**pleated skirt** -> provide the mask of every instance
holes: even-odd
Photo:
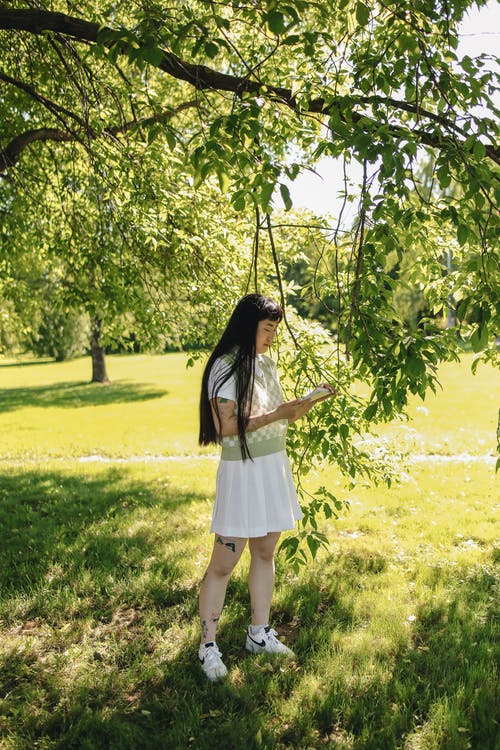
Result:
[[[275,453],[245,461],[233,460],[221,460],[218,468],[216,484],[216,494],[211,527],[211,531],[220,535],[247,538],[264,536],[268,533],[293,529],[297,521],[301,519],[302,515],[288,457],[285,451]]]

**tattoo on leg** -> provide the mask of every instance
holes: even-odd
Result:
[[[224,546],[228,548],[234,553],[236,552],[236,543],[231,541],[225,542],[223,538],[217,535],[216,539],[216,543],[217,543]]]
[[[208,626],[206,620],[202,620],[202,639],[205,640],[206,640],[208,633]]]

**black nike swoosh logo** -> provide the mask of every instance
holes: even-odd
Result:
[[[265,646],[265,640],[260,641],[260,642],[254,639],[251,635],[252,634],[248,634],[249,638],[257,645],[263,647]]]

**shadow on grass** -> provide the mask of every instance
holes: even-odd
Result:
[[[54,358],[42,358],[38,359],[30,360],[26,361],[0,362],[0,370],[6,368],[14,368],[36,366],[50,365],[54,365],[56,361]]]
[[[498,750],[500,737],[498,671],[494,658],[498,633],[496,599],[497,579],[488,568],[478,568],[457,586],[442,569],[437,569],[436,574],[448,589],[448,596],[439,602],[423,604],[417,611],[409,646],[402,647],[393,654],[377,653],[375,644],[365,673],[355,679],[349,674],[325,683],[323,694],[309,714],[300,714],[274,742],[281,747],[301,746],[313,726],[317,729],[318,746],[368,750],[435,747],[452,750]],[[349,573],[347,568],[338,572],[339,576]]]
[[[102,578],[109,574],[115,575],[141,565],[145,557],[153,553],[157,539],[147,532],[147,525],[138,526],[137,530],[127,528],[127,522],[137,510],[156,509],[164,512],[166,518],[173,518],[182,505],[195,503],[199,498],[193,494],[130,479],[127,469],[113,468],[86,475],[54,470],[11,472],[0,477],[0,526],[2,541],[0,549],[0,589],[21,594],[36,587],[52,569],[57,571],[58,584],[69,584],[77,568],[98,572],[98,577]],[[176,531],[178,539],[183,533]]]
[[[0,710],[0,729],[12,735],[15,749],[36,747],[92,750],[96,748],[156,750],[184,748],[331,748],[347,750],[389,750],[398,748],[439,747],[443,750],[495,750],[498,726],[493,715],[497,704],[494,658],[494,577],[485,567],[457,577],[456,572],[436,567],[433,583],[447,593],[438,600],[431,598],[416,611],[410,637],[379,653],[374,642],[367,656],[360,651],[333,680],[323,664],[335,630],[335,661],[345,640],[365,626],[355,615],[353,602],[360,585],[382,584],[389,562],[381,553],[348,550],[329,560],[325,569],[306,574],[284,589],[274,621],[298,654],[297,664],[248,655],[243,648],[249,609],[246,576],[236,574],[229,583],[227,607],[218,636],[230,669],[229,680],[212,685],[205,680],[196,661],[196,586],[181,567],[194,565],[189,541],[200,530],[191,525],[206,497],[133,479],[126,470],[111,468],[85,476],[50,470],[0,477],[0,515],[3,543],[0,553],[0,572],[7,594],[30,597],[38,589],[30,615],[36,620],[36,628],[15,631],[12,648],[5,648],[0,671],[1,691],[6,697]],[[76,586],[61,622],[50,608],[50,597]],[[305,700],[301,680],[316,685],[313,698]],[[166,518],[166,527],[154,528],[161,515]],[[366,659],[366,671],[356,660]]]
[[[17,388],[0,389],[0,412],[12,411],[16,409],[30,407],[42,407],[73,408],[104,405],[116,403],[137,402],[160,398],[166,395],[167,391],[151,387],[146,384],[131,383],[117,381],[106,385],[86,382],[64,382],[48,385]]]
[[[381,662],[390,679],[380,679],[367,668],[365,675],[354,669],[338,681],[328,679],[315,653],[314,639],[298,655],[297,663],[248,655],[243,648],[244,623],[239,615],[221,627],[220,639],[230,672],[230,679],[211,685],[204,678],[196,662],[195,647],[188,635],[180,635],[173,658],[166,650],[164,663],[146,671],[139,680],[136,665],[148,659],[148,649],[138,628],[122,640],[120,653],[114,655],[113,668],[105,680],[93,678],[101,665],[90,665],[87,680],[76,685],[65,708],[60,705],[37,724],[36,732],[25,726],[26,736],[55,741],[54,747],[75,748],[194,748],[208,750],[222,745],[229,748],[330,748],[346,750],[392,750],[399,748],[438,747],[443,750],[496,750],[498,735],[495,710],[498,687],[492,657],[495,642],[492,593],[493,580],[487,572],[476,572],[442,603],[424,605],[419,612],[410,643],[389,654],[378,654],[374,646],[372,658]],[[349,635],[353,620],[336,589],[319,596],[309,587],[312,601],[307,604],[308,622],[302,626],[311,630],[319,628],[323,620],[330,620],[332,628],[339,613],[347,614],[341,628]],[[286,721],[280,713],[303,679],[322,684],[314,699],[286,709]],[[40,673],[37,687],[48,695],[55,687],[33,662],[27,671],[24,657],[26,681]],[[248,594],[239,580],[227,598],[245,607]],[[332,573],[350,575],[350,569],[341,558],[333,567]],[[301,601],[307,598],[307,585],[295,587]],[[19,674],[20,663],[11,666]],[[124,678],[119,686],[120,670]]]

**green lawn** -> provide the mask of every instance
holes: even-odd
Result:
[[[110,457],[152,454],[177,454],[196,451],[197,427],[197,391],[199,387],[199,370],[185,370],[185,355],[108,357],[108,366],[113,382],[109,385],[90,384],[90,363],[88,358],[59,364],[48,363],[38,364],[30,362],[18,367],[12,364],[0,368],[0,456],[11,458],[67,457],[97,454]]]
[[[200,368],[186,371],[182,354],[159,357],[109,357],[112,386],[87,385],[89,362],[0,365],[0,455],[4,459],[0,485],[0,521],[3,541],[0,551],[0,748],[303,748],[433,750],[493,750],[500,747],[498,711],[499,494],[493,459],[499,390],[498,373],[483,367],[473,379],[468,356],[461,365],[442,368],[443,393],[411,406],[412,421],[381,428],[381,437],[420,454],[397,487],[343,491],[342,479],[333,467],[324,470],[319,478],[352,504],[340,520],[323,524],[332,546],[296,577],[279,558],[273,622],[298,655],[294,664],[245,654],[244,631],[248,621],[247,554],[231,580],[218,640],[228,662],[229,678],[219,685],[206,684],[195,659],[198,636],[196,591],[210,550],[209,526],[217,459],[196,447],[196,415]],[[109,462],[79,460],[94,455],[109,458]]]

